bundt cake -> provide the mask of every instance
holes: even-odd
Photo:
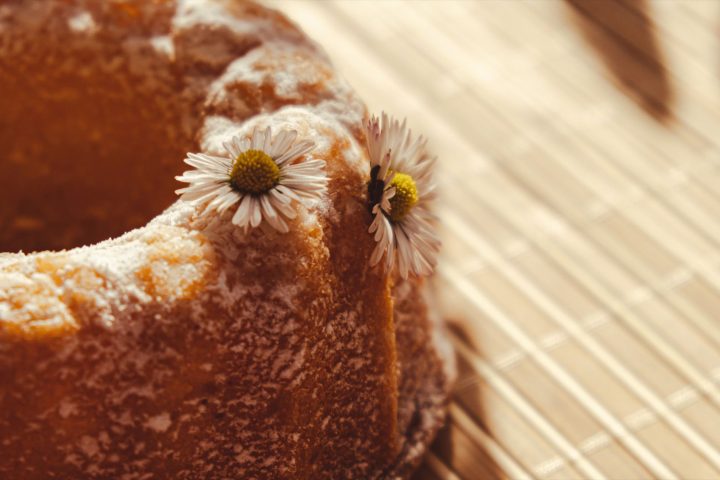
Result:
[[[429,303],[428,282],[438,244],[432,232],[430,158],[421,139],[414,139],[404,125],[387,118],[370,118],[363,103],[333,70],[323,51],[281,14],[249,2],[214,0],[4,0],[0,12],[0,252],[0,269],[0,479],[233,479],[408,478],[441,424],[452,375],[452,361]]]

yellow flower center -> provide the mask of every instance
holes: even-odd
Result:
[[[401,173],[396,173],[389,185],[395,188],[395,194],[390,200],[391,207],[390,216],[391,220],[396,222],[400,221],[409,213],[412,208],[419,201],[417,187],[412,177],[409,175]]]
[[[280,169],[271,157],[263,151],[251,149],[239,154],[232,167],[230,174],[232,185],[238,190],[245,193],[256,194],[264,193],[268,191],[278,184],[280,177]]]

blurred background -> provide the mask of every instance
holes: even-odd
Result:
[[[439,209],[445,250],[437,278],[444,314],[450,321],[460,369],[447,425],[417,479],[720,478],[720,135],[720,0],[662,0],[292,1],[268,2],[286,12],[328,51],[334,63],[367,102],[371,111],[407,116],[413,129],[430,137],[431,148],[440,156],[439,180],[443,195]]]

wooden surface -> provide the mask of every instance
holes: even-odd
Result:
[[[482,1],[291,1],[271,3],[285,11],[329,51],[330,56],[375,112],[385,109],[430,137],[432,149],[440,156],[441,213],[444,250],[437,281],[461,367],[448,422],[418,479],[551,478],[720,478],[720,463],[720,57],[720,0]]]

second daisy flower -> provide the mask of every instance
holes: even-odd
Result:
[[[428,154],[425,140],[422,136],[414,140],[405,122],[401,123],[383,113],[381,118],[373,117],[364,124],[371,167],[368,195],[374,219],[368,231],[373,234],[377,244],[369,263],[374,266],[385,256],[385,266],[390,270],[396,265],[401,276],[406,279],[411,271],[416,275],[429,275],[434,269],[440,244],[432,225],[434,217],[430,210],[430,202],[434,197],[435,186],[432,180],[432,168],[436,159]]]

